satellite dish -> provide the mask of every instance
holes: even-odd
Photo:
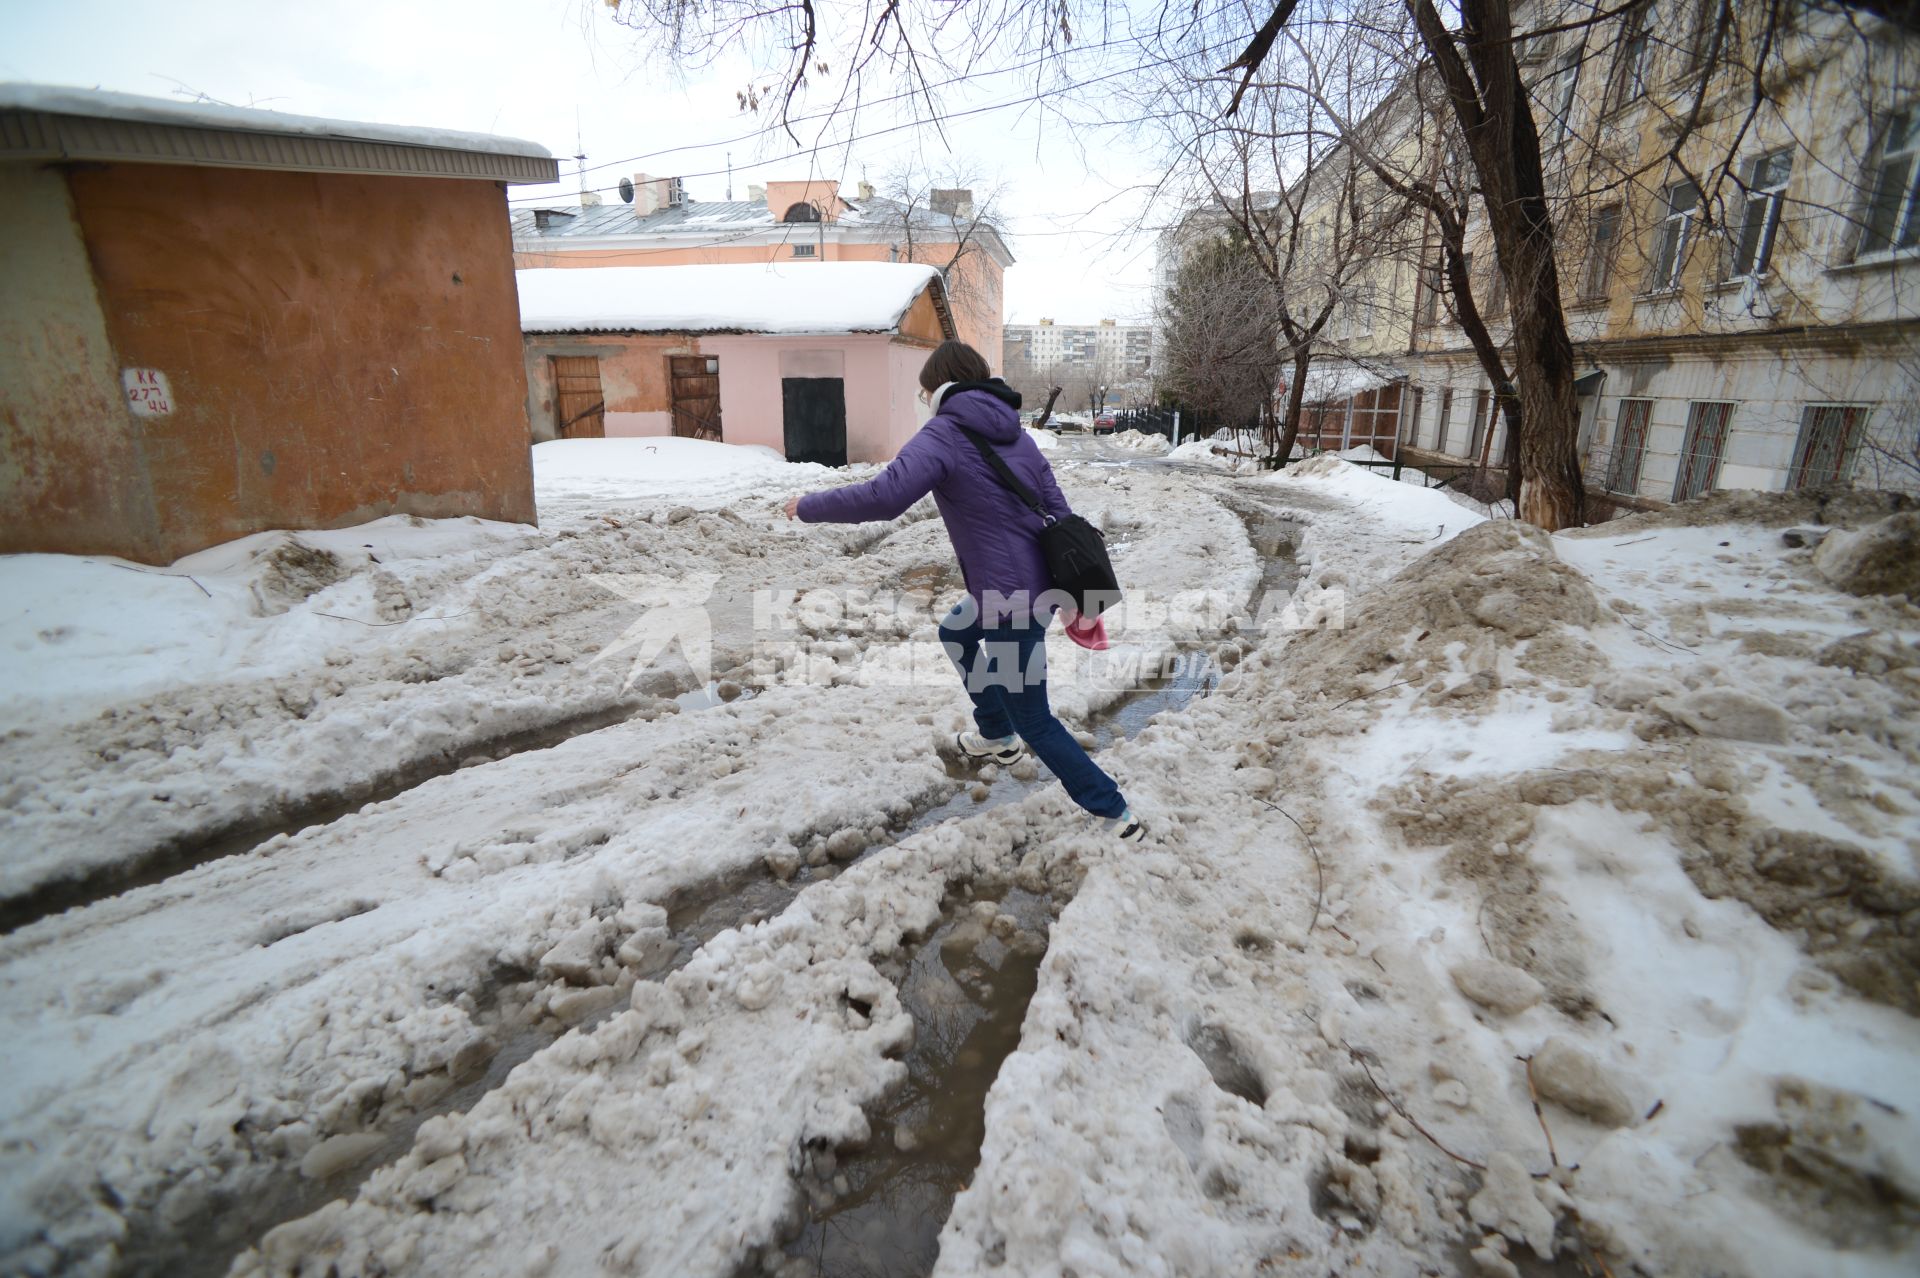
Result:
[[[630,178],[624,177],[619,180],[618,189],[620,197],[624,203],[633,204],[635,192],[634,184]]]

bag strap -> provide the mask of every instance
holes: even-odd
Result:
[[[970,429],[955,423],[956,427],[971,441],[997,475],[1001,483],[1035,514],[1040,516],[1046,525],[1052,525],[1057,521],[1044,507],[1036,495],[1016,477],[1002,456],[982,437]]]

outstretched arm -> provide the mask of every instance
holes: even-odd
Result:
[[[797,499],[794,508],[798,518],[805,522],[860,523],[896,519],[946,477],[950,463],[948,453],[923,430],[915,435],[879,476],[865,482],[810,494]]]

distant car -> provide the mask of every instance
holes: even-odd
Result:
[[[1117,424],[1116,414],[1110,413],[1103,413],[1094,418],[1094,428],[1096,432],[1103,431],[1110,431],[1116,428]]]
[[[1086,431],[1091,429],[1091,422],[1086,416],[1068,413],[1055,413],[1050,420],[1049,424],[1063,431]]]

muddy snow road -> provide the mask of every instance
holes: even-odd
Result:
[[[787,494],[832,478],[818,468],[756,467],[751,456],[650,498],[645,485],[542,475],[543,532],[494,531],[401,556],[410,528],[366,535],[387,554],[343,555],[341,535],[276,536],[174,572],[210,612],[243,597],[256,602],[221,646],[267,672],[251,680],[213,662],[169,684],[172,653],[133,650],[64,700],[20,698],[8,832],[20,917],[44,916],[0,940],[10,1074],[6,1156],[12,1258],[31,1268],[211,1273],[273,1224],[397,1157],[422,1119],[471,1101],[496,1058],[523,1058],[687,960],[704,940],[907,833],[1046,788],[1029,763],[1001,778],[942,756],[964,708],[931,629],[958,587],[938,521],[919,509],[898,525],[815,529],[775,517]],[[1132,631],[1097,660],[1055,639],[1051,673],[1059,712],[1096,747],[1207,682],[1202,656],[1240,651],[1208,618],[1241,611],[1263,576],[1242,520],[1185,477],[1065,465],[1068,491],[1107,528],[1129,588],[1179,605],[1183,616]],[[623,634],[660,602],[646,591],[687,582],[712,631],[703,687],[684,637],[650,666],[622,647]],[[324,622],[346,620],[360,644],[344,651]]]
[[[122,570],[93,576],[220,642],[198,655],[111,633],[50,584],[38,625],[75,656],[7,703],[17,775],[5,812],[22,923],[1,940],[3,1269],[20,1273],[589,1274],[1905,1273],[1914,1260],[1920,902],[1920,617],[1900,598],[1847,595],[1779,523],[1868,524],[1885,509],[1758,503],[1550,539],[1325,459],[1272,478],[1160,464],[1152,451],[1081,440],[1053,454],[1070,501],[1106,528],[1133,601],[1107,655],[1049,646],[1055,702],[1152,824],[1148,846],[1120,851],[1032,765],[976,772],[941,753],[966,708],[931,634],[957,587],[937,519],[832,531],[779,520],[786,496],[834,477],[706,444],[677,459],[543,456],[541,531],[433,527],[267,539],[153,582]],[[653,616],[708,620],[709,670],[694,631],[630,683]],[[101,748],[137,722],[145,745]]]

